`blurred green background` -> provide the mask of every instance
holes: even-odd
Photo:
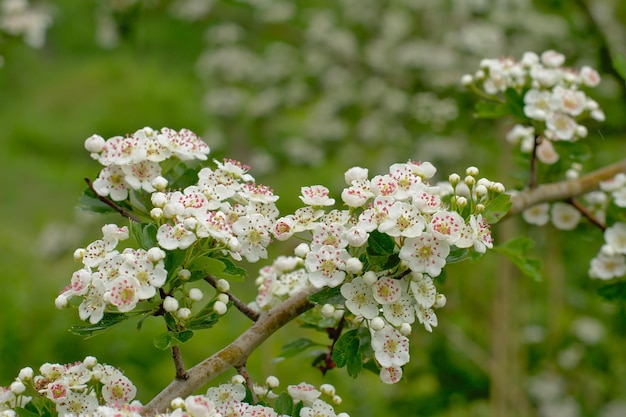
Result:
[[[383,172],[390,163],[409,159],[433,161],[439,169],[440,180],[471,165],[511,188],[520,184],[521,172],[512,170],[510,149],[502,137],[511,124],[473,120],[474,98],[457,85],[461,74],[475,71],[481,59],[553,48],[566,54],[570,66],[593,65],[603,74],[603,83],[594,94],[607,113],[607,123],[591,127],[588,141],[598,153],[583,166],[587,170],[624,157],[624,86],[610,66],[610,54],[626,52],[626,5],[620,0],[539,1],[521,0],[350,0],[299,2],[278,0],[78,1],[33,2],[53,17],[42,48],[31,48],[18,37],[3,32],[0,44],[4,65],[0,70],[0,269],[0,385],[8,385],[22,367],[76,361],[90,355],[120,368],[139,386],[139,399],[145,403],[174,376],[169,353],[154,348],[150,340],[161,331],[158,323],[147,323],[138,335],[132,322],[86,341],[67,332],[78,320],[74,310],[56,311],[53,301],[77,268],[71,253],[99,236],[102,221],[121,221],[90,216],[75,209],[87,177],[94,178],[100,169],[83,148],[83,140],[95,132],[106,137],[132,132],[144,126],[193,129],[211,145],[214,158],[231,157],[252,165],[252,175],[282,196],[278,206],[284,212],[297,208],[300,186],[322,183],[339,192],[345,170],[355,164],[370,168],[370,174]],[[252,356],[249,366],[253,379],[275,374],[285,384],[334,382],[345,402],[340,408],[355,416],[469,416],[614,417],[626,415],[625,305],[607,303],[597,296],[586,270],[603,239],[589,225],[567,234],[529,227],[512,218],[494,230],[501,241],[521,233],[536,239],[534,255],[542,260],[544,280],[536,282],[520,275],[504,260],[490,254],[479,263],[452,266],[438,288],[448,296],[448,306],[439,312],[440,326],[431,334],[416,328],[412,337],[412,358],[401,383],[392,387],[381,385],[376,375],[364,374],[352,382],[341,369],[322,377],[305,356],[276,363],[272,359],[296,331],[296,325],[282,330]],[[248,323],[233,311],[225,322],[182,347],[188,366],[232,341]],[[253,268],[248,286],[237,286],[244,299],[253,299]],[[324,343],[324,334],[311,336]]]

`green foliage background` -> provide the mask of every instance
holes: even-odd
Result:
[[[5,65],[0,70],[0,265],[0,385],[8,385],[22,366],[38,367],[43,362],[73,362],[91,354],[124,370],[139,387],[140,399],[145,403],[174,376],[168,353],[155,348],[150,340],[162,330],[157,322],[147,323],[138,335],[132,322],[85,341],[67,331],[78,320],[74,311],[56,311],[53,301],[73,273],[72,251],[97,237],[103,220],[75,210],[86,176],[93,178],[100,168],[83,149],[83,140],[94,133],[107,137],[134,131],[142,126],[188,128],[204,136],[215,151],[213,156],[238,158],[253,165],[252,173],[282,196],[279,206],[284,212],[298,207],[299,186],[323,183],[338,192],[345,169],[358,164],[380,173],[392,161],[430,160],[438,166],[441,177],[472,165],[511,188],[523,183],[523,171],[515,169],[503,136],[509,124],[486,123],[472,119],[474,98],[449,81],[478,66],[482,47],[459,49],[449,68],[375,68],[362,57],[379,34],[366,25],[350,24],[331,0],[309,5],[294,3],[295,19],[268,24],[259,9],[240,1],[217,2],[210,13],[190,22],[172,17],[171,9],[179,2],[155,1],[135,2],[57,0],[53,6],[54,21],[43,49],[33,50],[11,36],[0,39]],[[308,365],[314,357],[299,356],[277,363],[273,361],[283,344],[300,333],[326,344],[326,335],[310,335],[290,325],[253,355],[248,368],[261,381],[269,374],[277,374],[284,384],[334,382],[344,400],[343,408],[354,416],[397,415],[442,416],[585,416],[614,417],[609,408],[626,404],[626,358],[623,351],[626,317],[623,299],[608,303],[596,294],[597,283],[587,277],[588,262],[602,244],[599,232],[584,224],[575,232],[560,234],[549,227],[539,230],[510,219],[496,228],[495,236],[500,242],[521,233],[537,240],[531,255],[543,261],[543,280],[531,281],[494,253],[479,262],[451,266],[439,286],[450,302],[439,314],[440,326],[431,335],[416,327],[412,340],[412,358],[401,383],[390,388],[379,383],[376,375],[364,373],[353,384],[341,369],[323,376]],[[354,95],[368,78],[383,79],[387,88],[407,93],[432,92],[435,96],[421,96],[432,111],[441,99],[454,98],[459,116],[441,123],[407,109],[384,116],[379,140],[362,141],[355,126],[363,119],[381,117],[380,109],[352,100],[332,115],[346,124],[345,137],[333,140],[311,134],[310,119],[337,86],[327,86],[301,63],[292,67],[311,92],[308,99],[292,107],[279,107],[259,118],[244,109],[226,114],[207,111],[205,92],[233,86],[247,91],[251,100],[265,88],[243,78],[233,81],[218,72],[203,71],[198,58],[219,52],[207,28],[234,21],[245,32],[241,45],[257,54],[276,41],[298,48],[317,48],[299,43],[312,9],[328,11],[337,26],[355,35],[359,47],[350,61],[340,54],[335,64],[346,71]],[[601,71],[605,80],[596,97],[607,113],[607,124],[590,128],[589,142],[597,151],[585,170],[622,158],[625,121],[624,83],[615,76],[608,60],[610,53],[625,52],[626,7],[619,1],[490,1],[409,1],[366,2],[369,7],[404,12],[415,25],[408,38],[452,48],[446,41],[463,27],[491,27],[497,52],[518,57],[525,49],[540,52],[550,47],[565,52],[571,65],[592,64]],[[233,340],[248,323],[233,310],[223,323],[182,348],[188,366]],[[99,48],[95,39],[98,16],[117,6],[115,16],[122,38],[115,48]],[[297,133],[323,153],[321,158],[306,161],[285,151]],[[539,391],[546,386],[557,389],[552,415]],[[253,298],[254,265],[247,286],[237,285],[245,300]],[[603,332],[597,340],[584,339],[584,325]],[[528,10],[538,19],[535,31]],[[606,20],[593,21],[590,11]]]

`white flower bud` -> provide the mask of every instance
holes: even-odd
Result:
[[[433,306],[435,308],[442,308],[446,305],[447,301],[446,297],[444,294],[438,293],[435,298],[435,302]]]
[[[34,372],[32,368],[30,367],[26,367],[21,369],[19,373],[18,378],[23,381],[28,381],[32,379],[33,377]]]
[[[161,191],[165,189],[168,185],[168,183],[167,179],[162,176],[156,176],[152,181],[151,185],[157,190]]]
[[[301,258],[305,258],[308,253],[310,252],[310,248],[308,244],[304,243],[300,243],[294,250],[294,254],[299,257]]]
[[[85,140],[84,146],[87,151],[91,153],[101,153],[106,143],[105,139],[99,135],[94,134]]]
[[[78,248],[80,249],[76,249],[73,254],[73,257],[76,262],[81,262],[85,253],[85,249],[83,248]]]
[[[461,208],[464,208],[466,205],[467,207],[467,200],[465,197],[461,196],[457,196],[456,201],[457,206]]]
[[[366,284],[371,286],[372,285],[378,280],[378,278],[375,272],[371,271],[367,271],[363,276],[363,280]]]
[[[352,181],[359,180],[368,180],[368,169],[359,167],[353,167],[345,172],[344,177],[346,184],[352,185]]]
[[[157,263],[162,260],[166,257],[166,253],[161,248],[157,247],[151,247],[147,252],[147,258],[153,263]]]
[[[346,235],[345,235],[349,245],[353,247],[360,247],[364,245],[367,241],[369,237],[369,233],[367,233],[364,229],[355,226],[346,231]]]
[[[166,296],[163,302],[163,307],[166,312],[173,312],[177,310],[178,310],[179,304],[177,300],[173,297],[169,296]]]
[[[336,395],[335,394],[332,398],[332,402],[336,405],[340,405],[342,402],[342,398],[340,396]]]
[[[189,231],[195,231],[198,223],[197,219],[193,218],[194,217],[189,217],[184,220],[183,223],[184,228]]]
[[[349,414],[345,413],[346,412],[342,412],[338,414],[337,413],[337,417],[350,417]]]
[[[214,303],[213,308],[214,312],[215,312],[220,315],[224,315],[227,311],[227,305],[221,301],[220,302],[219,300]]]
[[[483,212],[485,208],[484,204],[477,204],[475,207],[475,212],[477,213],[481,213]]]
[[[476,176],[479,174],[479,169],[473,166],[471,166],[466,169],[466,175],[475,177]]]
[[[169,202],[163,206],[163,212],[165,217],[167,218],[171,218],[177,215],[182,215],[184,212],[185,208],[182,204]]]
[[[449,179],[448,179],[450,183],[453,187],[457,185],[460,181],[460,177],[458,174],[454,173],[449,175]]]
[[[461,83],[463,86],[467,86],[473,83],[473,77],[469,74],[464,74],[461,78]]]
[[[277,377],[273,376],[268,376],[266,379],[266,385],[270,388],[276,388],[280,385],[279,380]]]
[[[383,319],[380,317],[376,317],[370,321],[370,328],[375,331],[377,331],[382,329],[385,327],[385,323]]]
[[[268,393],[268,389],[265,387],[261,386],[257,384],[253,384],[252,391],[258,396],[264,396]]]
[[[191,310],[188,308],[180,308],[176,313],[177,317],[183,320],[184,320],[188,319],[191,315]]]
[[[237,385],[244,384],[245,382],[245,378],[242,376],[238,374],[232,377],[230,381],[232,384]]]
[[[216,283],[215,284],[215,289],[216,287],[218,291],[222,292],[226,292],[230,291],[230,282],[229,282],[224,279],[218,279]]]
[[[193,301],[200,301],[203,297],[203,292],[198,288],[193,288],[189,290],[189,298]]]
[[[411,334],[412,330],[412,326],[408,323],[405,322],[404,324],[403,322],[399,330],[401,334],[405,336],[409,336]]]
[[[320,387],[320,391],[325,395],[332,397],[335,395],[336,391],[335,387],[333,385],[329,384],[322,384]]]
[[[83,360],[83,363],[89,370],[98,364],[98,361],[96,357],[92,356],[88,356]]]
[[[500,194],[505,192],[505,188],[503,184],[499,182],[493,182],[490,188],[490,190],[496,193]]]
[[[66,307],[67,307],[69,301],[66,295],[62,294],[61,294],[57,296],[55,300],[55,307],[58,309],[62,309]]]
[[[333,305],[329,304],[324,304],[321,309],[321,312],[320,312],[323,317],[331,317],[333,316],[335,312],[335,308]]]
[[[185,406],[185,402],[181,397],[177,397],[171,401],[171,408],[174,409],[181,409]]]
[[[23,382],[19,381],[15,381],[10,385],[10,389],[15,395],[19,395],[26,391],[26,387]]]
[[[178,278],[182,281],[187,281],[189,280],[191,276],[191,272],[189,270],[185,269],[181,269],[178,273]]]
[[[217,300],[220,301],[225,304],[228,304],[229,300],[229,298],[226,294],[222,293],[221,293],[217,295]]]
[[[347,272],[354,274],[356,274],[362,271],[363,267],[363,265],[361,261],[357,258],[354,257],[347,260],[346,263],[345,267]]]
[[[476,180],[474,180],[476,179],[472,176],[469,175],[464,178],[464,183],[469,187],[473,186],[474,185]]]
[[[166,194],[162,192],[156,192],[151,195],[151,201],[153,206],[156,207],[162,208],[167,204],[168,200],[168,198]]]
[[[475,192],[478,197],[482,197],[486,195],[488,193],[488,189],[484,185],[480,184],[476,186],[475,191]]]
[[[149,213],[152,219],[157,220],[163,217],[163,210],[160,208],[152,208]]]

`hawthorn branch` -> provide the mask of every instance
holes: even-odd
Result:
[[[175,379],[145,406],[142,411],[143,416],[152,416],[160,412],[166,411],[170,406],[172,399],[179,397],[187,397],[200,387],[229,369],[244,366],[250,354],[274,333],[296,317],[313,307],[307,298],[319,290],[313,287],[309,287],[268,311],[261,313],[258,320],[235,340],[223,349],[202,361],[187,371],[188,379]]]
[[[185,370],[183,361],[180,349],[178,345],[174,345],[171,349],[171,352],[175,367],[175,371],[176,379],[184,380],[188,378],[188,374]]]
[[[599,182],[610,179],[617,174],[622,172],[626,172],[626,159],[599,169],[579,178],[565,181],[541,185],[535,188],[522,191],[512,196],[511,201],[512,205],[508,215],[517,214],[534,205],[545,202],[550,202],[568,200],[589,192],[593,191],[599,188]]]

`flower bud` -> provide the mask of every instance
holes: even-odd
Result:
[[[170,404],[172,409],[182,409],[185,405],[185,401],[180,397],[176,397],[178,398],[173,399]]]
[[[30,367],[26,367],[21,369],[19,373],[18,378],[23,381],[28,381],[32,379],[34,372],[32,368]]]
[[[160,208],[154,208],[150,210],[150,213],[149,213],[152,219],[157,220],[163,217],[163,210]]]
[[[221,293],[217,295],[217,300],[220,301],[225,304],[228,304],[229,300],[229,298],[226,294],[222,293]]]
[[[477,204],[475,207],[475,212],[477,213],[481,213],[483,212],[485,208],[484,204]]]
[[[187,281],[189,280],[191,276],[191,272],[189,270],[185,269],[181,269],[178,273],[177,275],[180,280],[183,281]]]
[[[474,185],[476,180],[474,180],[476,179],[472,176],[469,175],[464,178],[464,183],[469,187],[473,186]]]
[[[372,285],[378,280],[378,278],[375,272],[371,271],[367,271],[363,276],[363,280],[366,284],[371,286]]]
[[[356,274],[362,271],[363,267],[363,265],[361,261],[357,258],[354,257],[347,260],[346,263],[345,267],[347,272],[354,274]]]
[[[98,364],[98,361],[96,357],[92,356],[88,356],[83,360],[83,364],[89,369],[91,369],[92,368]]]
[[[340,405],[342,403],[342,399],[341,397],[337,395],[333,395],[332,400],[332,402],[336,405]]]
[[[270,388],[277,388],[280,384],[278,378],[274,376],[268,376],[266,379],[266,385]]]
[[[193,288],[189,290],[189,298],[193,301],[200,301],[203,297],[203,293],[200,289],[196,288]]]
[[[377,331],[382,329],[385,327],[385,323],[383,319],[380,317],[376,317],[370,321],[370,328],[375,331]]]
[[[310,252],[310,248],[308,244],[304,243],[300,243],[294,250],[294,254],[299,257],[301,258],[305,258],[308,253]]]
[[[486,195],[488,193],[488,189],[484,185],[480,184],[476,186],[475,191],[475,192],[478,197],[482,197]]]
[[[227,280],[223,279],[219,279],[216,283],[216,287],[218,291],[223,292],[228,292],[230,289],[230,284]]]
[[[184,228],[189,231],[195,231],[198,223],[197,219],[193,218],[194,217],[189,217],[184,220],[183,223]]]
[[[466,206],[467,206],[467,200],[465,197],[461,196],[457,196],[456,201],[457,206],[462,209],[463,208]]]
[[[78,262],[81,262],[85,253],[86,252],[84,248],[79,248],[74,251],[73,256],[74,260]]]
[[[490,190],[496,193],[500,194],[505,192],[505,188],[503,184],[499,182],[493,182],[490,188]]]
[[[62,294],[61,294],[55,298],[55,307],[58,309],[62,309],[66,307],[67,307],[69,301],[66,295]]]
[[[471,166],[466,169],[466,175],[475,177],[476,176],[479,174],[479,169],[473,166]]]
[[[166,257],[166,254],[161,248],[157,247],[151,247],[147,252],[147,258],[153,263],[157,263],[162,260]]]
[[[265,387],[261,386],[257,384],[253,384],[252,390],[257,396],[261,396],[261,397],[265,396],[268,392],[268,389]]]
[[[461,78],[461,83],[463,86],[467,86],[473,83],[473,77],[469,74],[464,74]]]
[[[151,195],[151,201],[153,206],[156,207],[162,208],[167,204],[168,200],[168,198],[166,194],[162,192],[156,192]]]
[[[19,395],[25,392],[26,388],[26,387],[22,381],[14,381],[10,386],[10,391],[16,395]]]
[[[460,177],[458,174],[454,173],[449,175],[449,179],[448,179],[451,185],[454,187],[460,182]]]
[[[85,140],[84,146],[87,151],[91,153],[100,153],[105,148],[106,142],[104,138],[99,135],[94,134]]]
[[[321,312],[320,312],[323,317],[331,317],[333,316],[335,311],[335,307],[333,305],[329,304],[324,304],[322,307]]]
[[[404,324],[403,322],[399,330],[401,334],[405,336],[409,336],[411,334],[412,330],[412,326],[408,323],[405,322]]]
[[[320,387],[320,391],[325,395],[332,397],[335,395],[336,391],[335,387],[333,385],[329,384],[322,384]]]
[[[188,308],[180,308],[176,313],[177,317],[183,320],[187,320],[191,315],[191,310]]]
[[[173,312],[177,310],[178,310],[179,304],[177,300],[173,297],[169,296],[166,296],[163,302],[163,307],[166,312]]]
[[[245,383],[245,378],[242,376],[238,374],[236,375],[234,375],[231,379],[231,383],[235,385],[240,385]]]
[[[214,303],[213,308],[214,312],[215,312],[219,315],[224,315],[227,311],[227,305],[221,301],[220,302],[219,300]]]
[[[151,185],[157,190],[161,191],[165,189],[168,185],[168,183],[167,179],[162,176],[156,176],[152,181]]]

